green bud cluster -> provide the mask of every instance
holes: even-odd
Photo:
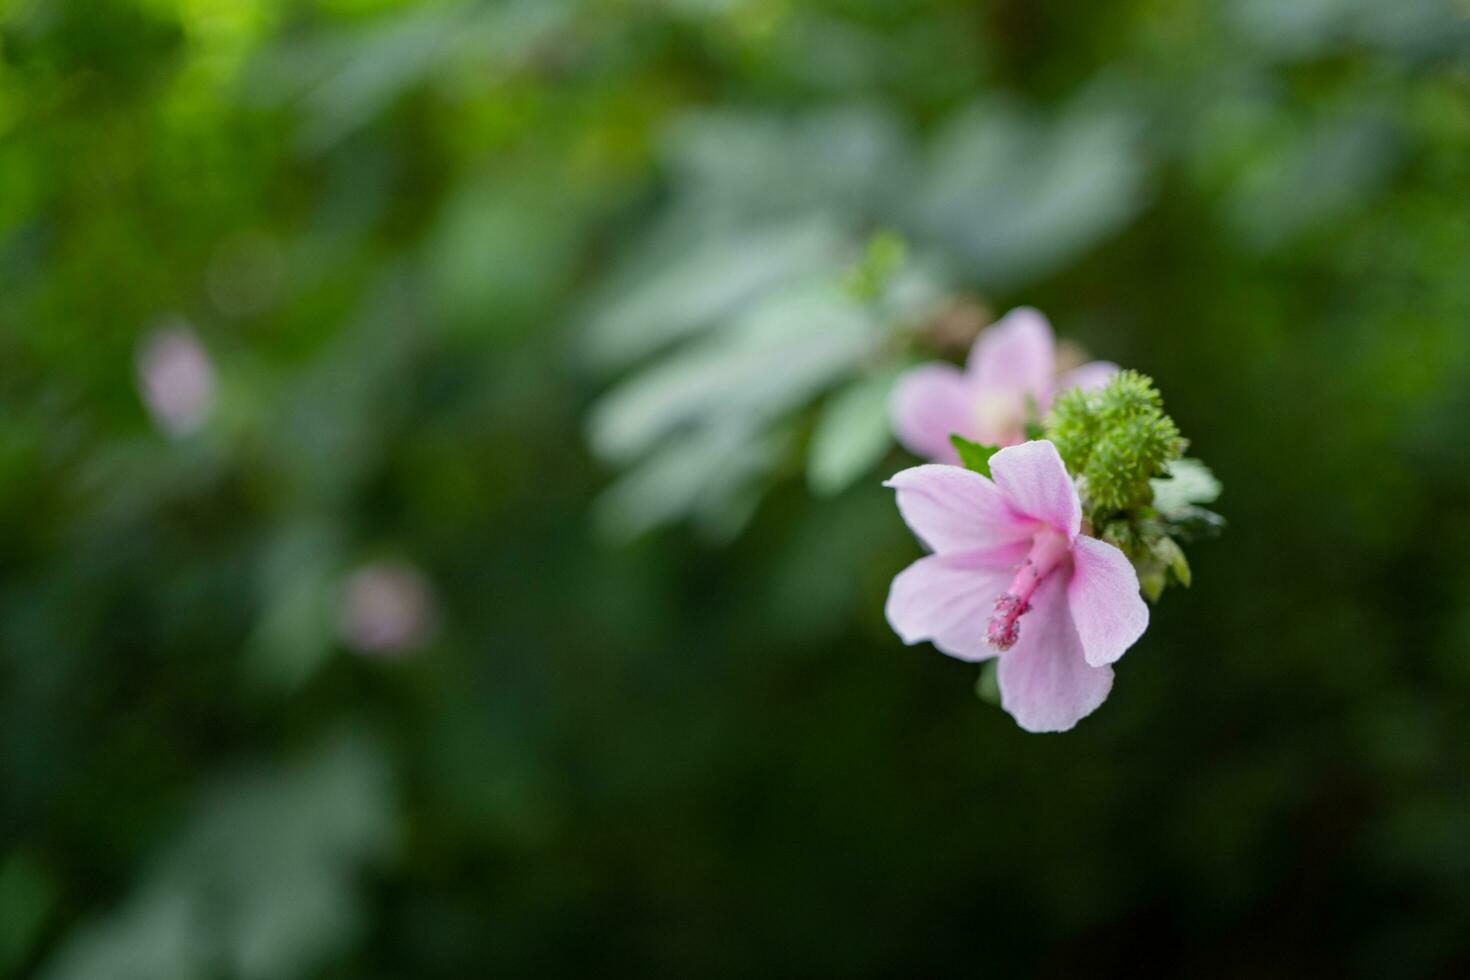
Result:
[[[1122,550],[1136,568],[1144,596],[1155,602],[1169,583],[1189,586],[1192,575],[1180,542],[1217,533],[1224,521],[1198,505],[1215,500],[1220,485],[1201,462],[1180,458],[1187,444],[1172,419],[1164,412],[1161,396],[1149,378],[1134,371],[1121,371],[1107,386],[1090,391],[1074,388],[1058,396],[1045,422],[1045,434],[1055,445],[1077,484],[1091,532]]]
[[[1133,371],[1122,371],[1103,388],[1087,391],[1075,387],[1058,395],[1043,425],[1028,422],[1027,438],[1046,438],[1053,443],[1076,484],[1085,518],[1084,532],[1119,548],[1134,566],[1143,596],[1156,602],[1170,583],[1189,587],[1193,576],[1181,544],[1216,536],[1224,528],[1224,519],[1204,507],[1220,496],[1221,484],[1200,460],[1181,458],[1187,443],[1163,408],[1162,399],[1150,378]],[[951,441],[963,467],[990,478],[990,462],[998,447],[978,444],[952,433]]]
[[[1046,422],[1046,435],[1054,444],[1084,493],[1087,509],[1096,524],[1110,514],[1146,507],[1153,501],[1152,480],[1165,474],[1168,464],[1181,456],[1186,444],[1174,422],[1164,413],[1161,395],[1147,376],[1125,369],[1106,386],[1088,392],[1076,387],[1058,397]]]

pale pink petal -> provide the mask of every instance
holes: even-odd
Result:
[[[986,641],[986,627],[997,598],[1004,593],[1017,565],[1025,558],[1026,544],[1022,542],[997,548],[927,556],[911,564],[893,580],[885,610],[889,623],[907,645],[930,640],[940,651],[963,660],[976,661],[996,655],[997,650]]]
[[[1062,374],[1056,379],[1055,392],[1060,393],[1074,387],[1080,387],[1087,391],[1106,385],[1120,370],[1119,366],[1111,362],[1101,361],[1092,361]]]
[[[953,432],[974,439],[975,414],[971,387],[957,367],[942,363],[932,363],[918,366],[904,373],[897,381],[889,401],[892,426],[899,441],[914,454],[939,462],[957,463],[959,458],[949,438]]]
[[[997,667],[1002,706],[1025,729],[1032,732],[1057,732],[1069,730],[1106,700],[1114,680],[1111,666],[1093,667],[1086,662],[1080,640],[1071,619],[1062,576],[1052,575],[1042,583],[1032,598],[1033,610],[1021,617],[1020,636],[1015,646],[1001,656]]]
[[[1149,611],[1140,594],[1136,571],[1125,555],[1113,545],[1088,536],[1079,536],[1073,544],[1073,572],[1067,588],[1067,601],[1087,662],[1096,667],[1116,662],[1141,636],[1148,626]]]
[[[1053,444],[1046,440],[1035,440],[999,450],[990,458],[990,466],[993,479],[1011,507],[1018,514],[1046,522],[1072,539],[1080,532],[1081,510],[1077,492]]]
[[[895,489],[898,508],[910,528],[930,550],[940,553],[996,547],[1028,539],[1034,527],[1029,522],[1016,516],[992,481],[966,468],[937,464],[927,464],[900,471],[883,485]]]
[[[971,351],[965,372],[983,390],[1001,389],[1025,393],[1044,394],[1050,392],[1056,371],[1056,355],[1053,331],[1045,317],[1034,308],[1022,307],[1011,311],[981,333]]]

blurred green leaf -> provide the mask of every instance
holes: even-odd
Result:
[[[841,492],[874,466],[892,444],[888,407],[888,398],[899,371],[892,369],[876,375],[856,381],[829,397],[819,416],[808,453],[807,475],[812,491],[821,496],[831,496]]]
[[[613,389],[593,409],[588,432],[594,450],[610,460],[625,461],[647,452],[666,436],[690,424],[731,422],[743,416],[756,420],[773,420],[849,374],[885,339],[862,309],[834,285],[820,284],[782,292],[751,308],[716,337],[678,352]]]
[[[17,970],[30,952],[42,928],[53,911],[58,896],[55,879],[40,862],[23,851],[14,851],[0,863],[0,970],[9,971]]]
[[[1001,703],[1001,696],[998,679],[998,657],[992,657],[981,664],[975,685],[975,692],[977,697],[988,704],[999,707]]]
[[[1011,287],[1047,273],[1120,226],[1140,207],[1145,164],[1137,145],[1139,122],[1124,105],[1084,92],[1057,117],[1048,121],[1010,101],[992,100],[976,103],[949,120],[938,136],[918,190],[917,213],[925,229],[966,262],[976,279],[989,287]]]
[[[587,357],[597,365],[610,368],[628,364],[670,343],[720,325],[724,317],[742,311],[742,304],[762,301],[771,291],[818,277],[839,264],[846,239],[829,219],[804,217],[794,221],[734,232],[702,242],[671,256],[657,255],[657,266],[646,271],[630,268],[612,282],[589,324],[586,341]]]
[[[196,980],[222,971],[245,980],[285,980],[314,974],[328,958],[342,950],[362,929],[362,910],[354,878],[363,867],[384,859],[394,839],[393,805],[380,747],[356,734],[332,740],[301,762],[220,782],[198,798],[183,832],[156,857],[138,888],[119,907],[75,933],[40,974],[46,980]]]
[[[657,527],[700,514],[710,532],[721,540],[740,528],[749,514],[749,484],[768,473],[786,453],[791,440],[780,433],[759,434],[732,425],[718,426],[669,439],[658,451],[629,471],[600,495],[594,506],[594,520],[603,534],[614,540],[627,541]]]
[[[870,237],[859,260],[847,270],[844,282],[853,297],[861,301],[871,301],[880,296],[889,280],[903,263],[907,253],[907,245],[902,237],[890,231],[879,231]]]
[[[899,201],[884,200],[882,193],[911,175],[913,149],[903,124],[888,109],[870,104],[848,104],[787,116],[738,108],[723,108],[692,113],[673,119],[665,134],[665,152],[675,189],[690,212],[685,219],[737,216],[742,224],[797,213],[855,216],[873,212],[896,214]]]
[[[331,585],[342,564],[338,531],[329,525],[310,523],[284,530],[268,547],[260,570],[261,616],[248,644],[247,670],[254,680],[269,689],[289,691],[298,688],[323,666],[334,645]]]
[[[436,306],[444,319],[470,333],[489,335],[504,345],[535,324],[535,316],[557,297],[570,278],[577,247],[577,205],[564,194],[548,195],[531,178],[499,175],[471,183],[448,201],[427,246]]]

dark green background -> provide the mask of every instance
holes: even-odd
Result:
[[[0,16],[0,972],[51,978],[912,975],[1454,976],[1470,966],[1470,30],[1463,3],[1322,0],[1313,4],[722,0],[435,4],[197,0],[12,0]],[[1031,736],[973,694],[974,668],[898,641],[881,616],[888,580],[919,552],[877,480],[909,462],[897,449],[841,495],[815,498],[785,456],[744,531],[715,541],[681,520],[622,544],[598,534],[591,503],[619,471],[587,450],[588,408],[624,371],[587,367],[586,324],[626,289],[613,270],[654,230],[697,225],[670,141],[687,114],[726,111],[785,123],[857,103],[897,122],[917,147],[971,105],[1002,105],[1040,127],[1105,111],[1121,119],[1119,164],[1063,135],[1033,145],[1011,170],[1074,154],[1079,189],[1013,268],[1009,238],[970,252],[889,212],[892,201],[927,190],[922,172],[878,179],[837,209],[858,234],[890,224],[952,263],[950,288],[999,310],[1031,302],[1067,337],[1155,378],[1184,433],[1225,483],[1226,537],[1191,549],[1194,589],[1167,593],[1101,711],[1066,736]],[[438,594],[438,633],[414,657],[384,663],[341,648],[324,607],[342,570],[385,554],[418,563]],[[172,441],[152,428],[133,380],[138,338],[168,316],[192,322],[220,374],[219,405],[204,432]],[[757,174],[736,154],[728,167],[754,188],[731,213],[795,208],[793,163]],[[803,156],[821,186],[842,149],[817,136]],[[961,236],[991,216],[953,213]]]

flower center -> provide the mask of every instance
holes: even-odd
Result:
[[[1068,553],[1068,541],[1065,535],[1048,526],[1043,526],[1035,535],[1029,552],[1017,571],[1006,593],[997,599],[987,630],[986,640],[1000,651],[1009,650],[1018,641],[1020,628],[1019,618],[1031,609],[1030,599],[1038,586],[1060,563]]]
[[[1025,419],[1024,397],[1020,392],[997,390],[986,390],[978,396],[974,409],[974,416],[978,434],[982,440],[1001,445],[1007,445],[1018,441],[1023,431]]]

